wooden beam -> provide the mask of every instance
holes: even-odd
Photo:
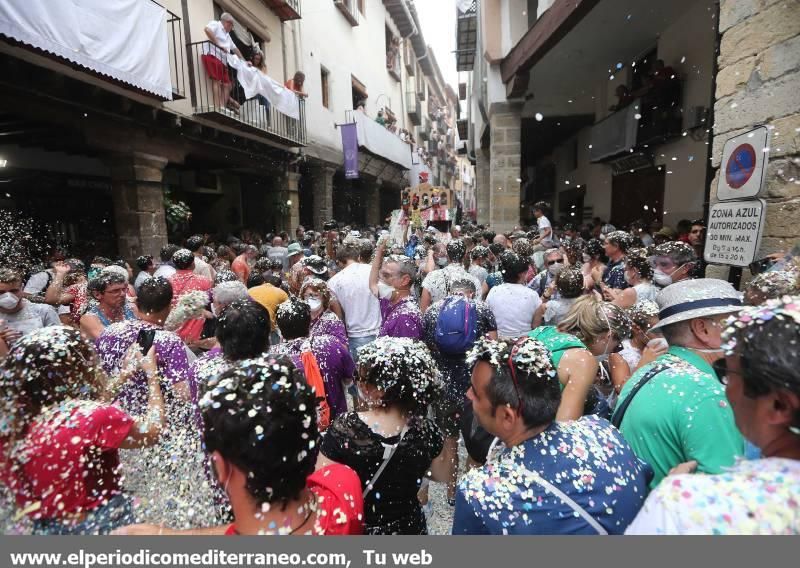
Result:
[[[564,37],[598,4],[601,0],[558,0],[541,16],[501,62],[501,74],[503,82],[507,83],[518,73],[527,71],[537,62]]]

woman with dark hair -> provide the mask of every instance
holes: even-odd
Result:
[[[199,391],[204,393],[211,380],[240,360],[259,357],[269,350],[271,327],[269,312],[262,306],[248,297],[233,302],[226,306],[218,317],[216,325],[216,336],[219,346],[212,349],[194,362],[190,369],[190,380],[196,384]],[[242,285],[237,280],[236,284]]]
[[[523,258],[513,252],[505,252],[500,256],[501,270],[504,283],[492,287],[487,297],[486,302],[494,314],[497,322],[498,336],[511,338],[523,336],[532,330],[534,326],[534,316],[542,301],[537,292],[527,287],[527,275],[530,265],[528,258]]]
[[[670,476],[651,493],[640,513],[627,530],[632,534],[800,534],[800,506],[797,501],[800,489],[800,353],[795,347],[800,341],[800,296],[786,296],[760,306],[748,307],[732,317],[722,335],[725,358],[714,364],[716,373],[725,386],[727,398],[731,405],[737,427],[746,439],[762,450],[762,459],[740,461],[722,473],[713,475],[689,474],[697,465],[696,461],[678,465]]]
[[[600,284],[600,282],[595,282],[591,274],[599,269],[603,273],[605,270],[606,266],[603,260],[604,256],[604,251],[603,244],[598,239],[594,238],[587,241],[582,257],[583,264],[582,267],[582,272],[584,276],[585,286],[585,290],[592,290],[595,286]]]
[[[319,468],[334,461],[350,466],[358,473],[364,492],[365,514],[365,532],[372,535],[401,534],[427,534],[427,525],[417,494],[423,478],[432,470],[434,479],[445,481],[447,474],[443,459],[437,458],[443,447],[443,435],[433,421],[425,417],[429,404],[439,396],[441,388],[439,374],[430,352],[423,343],[409,338],[397,338],[385,336],[378,339],[360,349],[357,383],[361,398],[367,406],[366,411],[343,414],[334,420],[322,441]]]
[[[467,473],[459,483],[452,534],[620,534],[636,515],[645,497],[647,489],[647,466],[639,460],[621,434],[605,420],[594,416],[564,422],[556,419],[561,407],[561,389],[547,349],[539,342],[529,338],[522,338],[513,342],[483,338],[472,348],[467,360],[473,370],[468,396],[478,423],[496,438],[486,464]]]
[[[157,443],[165,424],[164,403],[153,348],[143,357],[137,344],[127,351],[121,373],[111,382],[100,367],[93,348],[74,328],[55,326],[31,332],[16,342],[0,367],[0,396],[3,420],[0,429],[0,478],[15,495],[19,510],[33,519],[34,534],[105,534],[113,529],[133,521],[133,500],[123,491],[119,465],[119,449],[144,447]],[[116,392],[137,370],[145,374],[147,385],[147,401],[141,418],[135,418],[110,403]]]
[[[300,296],[310,307],[312,320],[309,331],[309,336],[331,335],[337,338],[346,346],[348,345],[347,333],[343,322],[331,308],[335,301],[325,281],[317,278],[306,278],[300,290]]]
[[[624,274],[625,280],[629,287],[623,290],[607,288],[606,292],[610,295],[612,303],[624,309],[630,308],[638,302],[645,301],[654,301],[659,289],[652,283],[653,271],[647,253],[644,249],[632,249],[626,253]]]
[[[529,336],[541,342],[550,351],[552,367],[556,370],[560,386],[563,391],[557,417],[559,421],[579,419],[582,415],[595,414],[606,417],[609,410],[607,402],[595,385],[598,373],[603,374],[605,369],[602,365],[617,348],[622,340],[630,336],[630,322],[624,311],[611,303],[598,301],[593,295],[587,295],[578,299],[557,327],[549,326],[539,327],[530,332]]]
[[[321,535],[356,535],[362,533],[363,501],[360,480],[351,469],[339,464],[330,464],[315,471],[319,449],[319,433],[315,419],[316,407],[315,394],[289,358],[268,356],[240,362],[211,381],[207,392],[200,403],[203,418],[205,447],[211,458],[216,477],[228,496],[233,512],[233,524],[190,531],[175,531],[152,525],[136,525],[120,530],[117,534]]]

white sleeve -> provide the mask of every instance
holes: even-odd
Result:
[[[667,505],[668,501],[663,497],[664,491],[659,489],[664,488],[663,481],[661,486],[652,492],[635,518],[625,531],[625,535],[668,535],[683,534],[684,532],[679,525],[677,516]],[[688,511],[683,511],[683,516],[687,515]]]
[[[43,293],[48,281],[48,275],[46,271],[42,271],[32,275],[26,284],[23,291],[25,294],[36,295]]]

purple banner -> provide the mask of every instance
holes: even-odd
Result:
[[[345,179],[355,179],[359,178],[359,164],[358,141],[356,123],[344,124],[340,125],[341,130],[344,160]]]

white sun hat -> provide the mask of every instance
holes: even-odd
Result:
[[[729,283],[720,279],[705,278],[680,281],[665,288],[658,294],[656,301],[659,307],[659,322],[651,329],[655,329],[678,322],[717,315],[736,312],[742,309],[742,303],[741,294]]]

